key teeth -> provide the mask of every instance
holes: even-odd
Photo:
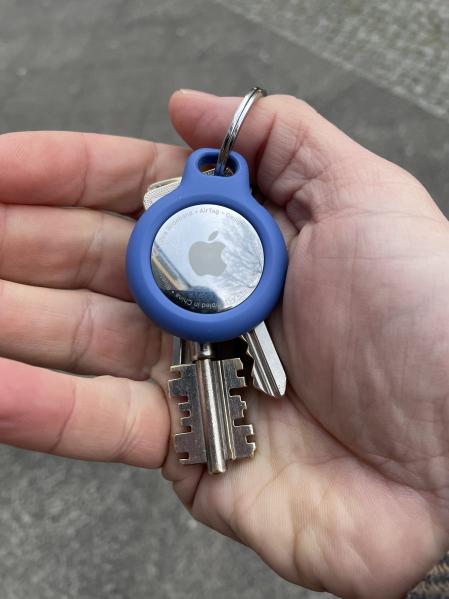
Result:
[[[196,368],[194,364],[172,366],[171,372],[178,374],[178,378],[170,379],[168,384],[171,398],[182,398],[178,403],[178,408],[181,413],[179,421],[182,427],[189,430],[184,430],[174,435],[175,452],[185,456],[178,458],[181,464],[197,464],[207,462],[206,447],[204,437],[198,434],[195,429],[201,427],[201,415],[197,412],[198,406],[192,404],[191,395],[197,392],[196,379]],[[232,429],[233,449],[228,455],[227,459],[249,458],[253,456],[256,448],[255,443],[247,439],[255,434],[252,424],[236,424],[236,421],[243,419],[247,407],[246,403],[236,391],[247,386],[244,376],[239,376],[238,372],[243,370],[243,364],[239,357],[221,361],[223,375],[226,382],[224,390],[228,397],[229,417]]]
[[[184,464],[197,464],[206,462],[206,451],[203,436],[196,434],[195,430],[201,426],[201,417],[198,413],[198,407],[192,403],[191,396],[197,392],[196,381],[196,368],[194,364],[184,364],[171,367],[171,372],[180,374],[178,378],[170,379],[168,383],[170,396],[174,399],[181,398],[178,402],[178,409],[181,414],[179,421],[182,428],[191,430],[182,430],[174,435],[174,444],[176,453],[187,454],[187,457],[182,457],[178,460]],[[188,411],[188,415],[184,414]]]
[[[184,464],[193,464],[204,463],[207,461],[205,448],[197,443],[195,445],[195,437],[192,432],[183,432],[175,434],[174,439],[175,453],[186,454],[188,457],[179,458],[179,461]]]
[[[181,427],[192,429],[190,430],[181,432],[190,432],[193,428],[192,409],[192,405],[190,399],[186,401],[182,401],[177,403],[178,411],[181,413],[180,420]],[[179,389],[177,385],[171,384],[183,379],[174,379],[169,381],[169,385],[170,395],[173,397],[185,397],[182,395],[178,394]],[[187,411],[187,415],[185,414]]]
[[[252,424],[247,424],[249,425],[246,425],[248,429],[248,433],[247,431],[246,436],[254,435],[254,429]]]
[[[191,430],[192,426],[192,421],[191,416],[185,416],[180,418],[180,422],[181,426],[187,429],[190,428]],[[186,432],[191,432],[190,430],[188,431],[183,431]]]
[[[191,402],[189,401],[185,401],[187,402],[182,402],[178,403],[178,407],[181,412],[187,412],[187,411],[191,412]]]
[[[237,376],[236,378],[236,382],[238,382],[238,386],[234,387],[237,389],[244,388],[248,385],[246,385],[246,381],[244,376]],[[229,388],[232,389],[232,388],[233,387]]]
[[[169,391],[170,395],[177,397],[187,397],[186,393],[187,393],[186,389],[183,389],[183,386],[184,382],[182,377],[176,379],[172,379],[168,381]]]
[[[243,364],[240,358],[230,358],[222,361],[223,369],[225,373],[225,377],[227,382],[227,388],[229,395],[231,390],[240,389],[246,387],[246,381],[244,376],[237,375],[239,371],[243,371]]]
[[[253,457],[256,449],[256,443],[248,440],[248,437],[254,435],[254,430],[252,424],[244,424],[240,425],[234,425],[233,428],[235,449],[236,449],[236,459],[245,458],[249,458]]]
[[[230,415],[233,422],[240,419],[244,418],[244,414],[247,409],[246,401],[242,400],[240,395],[232,395],[229,397],[230,401]]]
[[[253,456],[257,447],[253,441],[249,441],[248,437],[254,435],[253,425],[244,423],[238,424],[234,421],[243,419],[247,408],[247,404],[235,390],[246,387],[246,382],[244,376],[240,376],[236,373],[244,369],[240,358],[235,358],[223,361],[223,370],[225,374],[226,386],[229,402],[229,413],[232,424],[232,430],[235,452],[235,459],[254,457]]]
[[[181,377],[187,365],[183,364],[178,364],[174,365],[170,365],[170,373],[177,374],[178,376],[173,379],[169,379],[172,380],[176,380],[176,379]]]

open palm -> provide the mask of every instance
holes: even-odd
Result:
[[[177,421],[176,406],[165,398],[171,340],[146,319],[129,297],[123,259],[133,220],[109,212],[131,215],[138,210],[143,190],[150,181],[180,174],[187,153],[183,149],[103,136],[47,133],[6,135],[0,138],[0,257],[1,353],[0,440],[15,445],[84,459],[117,460],[146,467],[164,466],[164,475],[173,480],[176,492],[200,520],[254,548],[277,572],[294,582],[347,597],[399,597],[423,575],[449,544],[447,519],[449,442],[447,395],[449,387],[449,228],[445,218],[419,183],[404,171],[364,150],[302,103],[292,98],[272,97],[260,101],[248,119],[238,149],[248,158],[256,182],[281,226],[289,247],[290,262],[282,305],[271,318],[270,329],[287,370],[289,385],[286,399],[275,400],[247,391],[248,418],[256,428],[258,450],[254,460],[232,464],[225,476],[209,477],[202,467],[180,467],[170,441],[170,420]],[[218,146],[238,100],[178,92],[170,103],[174,125],[192,147]],[[49,371],[42,366],[84,374],[113,375],[85,378]]]

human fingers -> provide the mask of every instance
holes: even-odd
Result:
[[[167,406],[163,391],[156,383],[138,382],[113,377],[83,378],[47,370],[0,358],[0,377],[2,384],[0,395],[0,442],[24,448],[78,459],[121,462],[137,466],[152,468],[160,467],[166,458],[170,430]]]
[[[181,173],[188,151],[183,148],[128,138],[88,133],[62,132],[22,132],[0,135],[0,203],[11,204],[31,204],[90,207],[107,209],[123,213],[132,213],[140,208],[143,194],[148,184],[155,180],[167,178]]]
[[[125,260],[126,248],[133,225],[133,220],[104,212],[82,208],[69,208],[38,206],[10,205],[0,205],[0,278],[30,285],[68,289],[84,288],[123,299],[131,299],[126,277]]]
[[[262,193],[276,203],[286,208],[293,221],[299,224],[305,221],[316,221],[340,210],[350,208],[359,210],[369,204],[377,208],[379,204],[378,185],[388,186],[390,202],[406,191],[408,197],[419,195],[419,200],[437,212],[436,206],[422,187],[414,178],[397,166],[369,152],[324,118],[306,103],[294,97],[273,95],[259,100],[249,114],[234,148],[247,158],[255,180]],[[175,93],[170,100],[170,115],[175,128],[188,144],[194,148],[203,146],[210,147],[220,146],[240,98],[225,98],[188,90],[182,90]]]
[[[22,361],[32,364],[84,374],[108,374],[136,379],[144,379],[150,376],[152,367],[161,359],[161,332],[142,312],[136,304],[85,290],[58,290],[19,284],[0,280],[0,356]]]

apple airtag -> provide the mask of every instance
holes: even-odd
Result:
[[[182,177],[155,187],[163,187],[168,183],[172,187],[151,203],[135,224],[128,246],[126,264],[130,290],[136,302],[152,321],[163,330],[183,339],[203,343],[217,343],[233,339],[254,329],[272,312],[282,293],[288,262],[287,250],[280,229],[271,215],[251,194],[248,166],[244,158],[236,152],[231,152],[228,161],[233,174],[226,176],[206,176],[202,169],[208,165],[217,164],[219,150],[202,148],[192,152],[187,159]]]
[[[264,255],[262,243],[254,227],[239,213],[227,207],[214,204],[199,204],[180,210],[165,221],[156,234],[151,250],[151,268],[157,286],[173,303],[189,311],[199,313],[216,313],[226,311],[240,304],[250,296],[256,288],[262,276],[264,265]]]

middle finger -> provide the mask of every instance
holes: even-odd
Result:
[[[142,380],[149,377],[151,369],[160,359],[161,331],[141,311],[136,304],[85,290],[65,290],[36,287],[0,280],[0,356],[46,367],[84,374],[107,374]]]

